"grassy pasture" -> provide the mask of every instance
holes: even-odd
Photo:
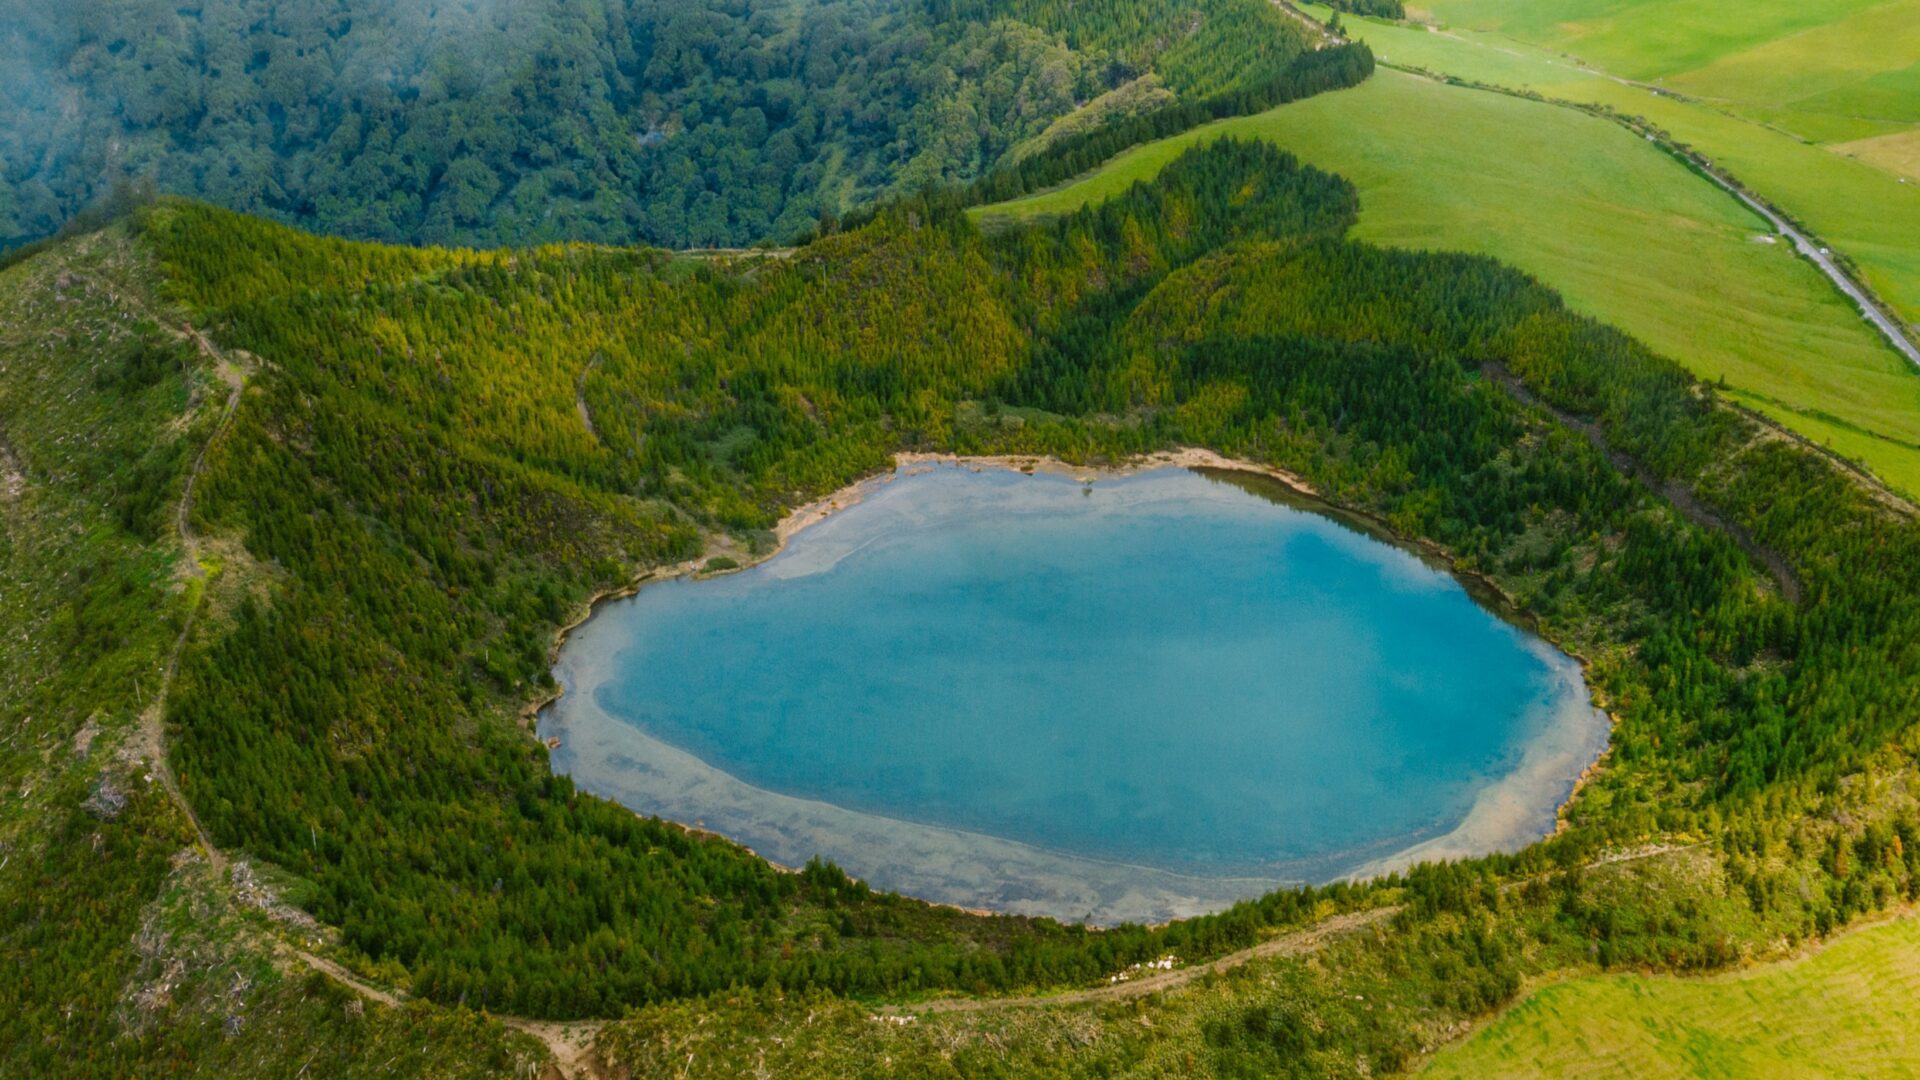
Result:
[[[1706,978],[1623,975],[1581,977],[1543,987],[1469,1038],[1438,1053],[1423,1075],[1430,1078],[1524,1076],[1835,1076],[1910,1075],[1920,1052],[1920,921],[1911,917],[1853,932],[1807,957]]]
[[[1768,41],[1661,80],[1663,85],[1758,118],[1769,119],[1806,138],[1824,142],[1911,129],[1920,119],[1920,0],[1902,0],[1869,8],[1814,28]],[[1820,10],[1824,5],[1809,5],[1802,10]]]
[[[1433,15],[1448,23],[1577,56],[1615,75],[1651,82],[1758,117],[1769,115],[1799,135],[1819,141],[1865,135],[1839,135],[1848,121],[1864,125],[1910,125],[1920,118],[1920,0],[1825,0],[1818,4],[1765,0],[1733,5],[1716,0],[1432,0]]]
[[[1920,0],[1833,0],[1814,5],[1762,0],[1731,13],[1723,0],[1615,3],[1610,0],[1432,0],[1433,15],[1445,25],[1434,30],[1349,19],[1350,30],[1391,62],[1612,108],[1649,119],[1718,160],[1750,187],[1782,206],[1855,261],[1862,277],[1910,323],[1920,324],[1920,63]],[[1687,98],[1658,94],[1620,79],[1652,81]]]
[[[1647,80],[1704,67],[1716,60],[1872,10],[1886,0],[1823,0],[1817,5],[1781,0],[1754,0],[1732,9],[1725,0],[1434,0],[1420,5],[1451,24],[1483,31],[1491,30],[1559,51],[1580,55],[1623,76]]]
[[[1833,149],[1837,152],[1866,162],[1911,182],[1920,182],[1920,129],[1896,134],[1875,137],[1836,145]]]
[[[1813,268],[1777,244],[1765,243],[1763,221],[1665,153],[1607,121],[1555,106],[1445,85],[1384,69],[1360,88],[1325,95],[1131,149],[1072,185],[980,210],[984,222],[1058,213],[1104,198],[1152,176],[1190,144],[1224,135],[1266,138],[1355,182],[1362,196],[1358,238],[1390,246],[1483,252],[1524,269],[1559,289],[1573,307],[1620,326],[1708,379],[1724,379],[1737,397],[1873,468],[1897,487],[1920,493],[1920,381]],[[1517,68],[1557,70],[1541,57],[1504,57]],[[1438,36],[1403,28],[1379,27],[1418,40]],[[1379,48],[1392,60],[1398,45]]]

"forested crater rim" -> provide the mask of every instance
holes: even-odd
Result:
[[[1091,923],[1156,922],[1202,914],[1277,888],[1308,882],[1380,876],[1425,861],[1518,850],[1554,831],[1559,812],[1606,750],[1611,720],[1592,704],[1580,663],[1542,640],[1487,581],[1455,569],[1444,551],[1427,542],[1396,537],[1379,520],[1327,503],[1297,477],[1280,470],[1187,447],[1097,468],[1034,455],[897,454],[893,467],[798,508],[779,522],[775,544],[754,558],[729,547],[722,570],[758,569],[758,587],[831,569],[850,553],[817,552],[787,548],[797,534],[870,499],[894,481],[939,470],[1038,474],[1087,484],[1188,469],[1240,487],[1256,483],[1264,500],[1392,549],[1468,595],[1479,619],[1505,627],[1536,665],[1537,703],[1526,706],[1528,733],[1504,745],[1502,763],[1449,795],[1458,804],[1444,816],[1332,851],[1266,861],[1252,872],[1200,870],[1028,836],[999,836],[1005,830],[875,811],[754,782],[646,730],[600,700],[615,679],[613,657],[624,648],[603,604],[565,631],[555,649],[557,692],[538,716],[537,733],[551,749],[553,768],[586,789],[634,809],[727,837],[781,866],[795,866],[818,854],[879,888],[971,910],[1047,916]],[[628,598],[641,586],[694,576],[714,577],[711,548],[704,556],[656,572],[607,598]],[[791,557],[773,567],[762,565],[784,551]]]

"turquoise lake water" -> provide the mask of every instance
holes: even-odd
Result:
[[[861,502],[798,534],[774,560],[732,576],[660,583],[604,608],[568,641],[557,673],[569,692],[542,720],[557,770],[638,810],[709,827],[789,866],[821,853],[876,885],[948,902],[1101,921],[1194,914],[1283,883],[1385,868],[1396,851],[1447,855],[1523,844],[1543,834],[1607,732],[1572,661],[1478,605],[1457,581],[1406,551],[1316,513],[1209,475],[1174,468],[1099,480],[941,466],[874,485]]]

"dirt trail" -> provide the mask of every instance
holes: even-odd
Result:
[[[190,611],[166,663],[159,692],[139,719],[138,746],[163,788],[190,823],[217,880],[225,881],[226,860],[193,811],[172,770],[166,753],[164,725],[165,705],[180,657],[195,623],[195,611]]]
[[[1389,906],[1332,916],[1313,925],[1222,956],[1208,962],[1082,990],[1020,997],[941,999],[914,1004],[886,1006],[877,1011],[884,1015],[917,1015],[989,1011],[1004,1008],[1067,1006],[1129,999],[1177,988],[1203,976],[1224,972],[1258,959],[1304,955],[1316,951],[1334,939],[1363,930],[1401,912],[1402,905]],[[1660,843],[1612,853],[1583,864],[1586,870],[1660,857],[1701,847],[1703,843]],[[1516,889],[1528,883],[1524,880],[1506,883],[1502,889]]]
[[[565,1022],[529,1020],[515,1017],[495,1016],[502,1024],[539,1039],[548,1049],[554,1060],[554,1067],[562,1078],[585,1078],[601,1080],[612,1075],[594,1048],[595,1039],[606,1021],[579,1021]]]
[[[1707,846],[1703,841],[1682,844],[1662,843],[1625,850],[1591,860],[1583,865],[1583,869],[1592,869],[1658,857],[1701,848]],[[1513,885],[1526,884],[1520,882]]]
[[[1499,364],[1487,363],[1481,369],[1520,402],[1547,411],[1561,423],[1585,436],[1594,447],[1609,458],[1620,470],[1638,479],[1669,502],[1686,518],[1701,527],[1720,531],[1733,539],[1752,560],[1767,569],[1776,582],[1783,597],[1790,603],[1798,605],[1804,596],[1802,585],[1792,568],[1781,555],[1762,544],[1742,525],[1727,520],[1701,502],[1691,488],[1676,481],[1659,479],[1631,456],[1612,447],[1598,424],[1559,409],[1539,398],[1515,375]]]
[[[27,481],[24,470],[17,455],[6,437],[4,431],[0,431],[0,502],[11,502],[16,500],[25,492]]]
[[[197,579],[205,574],[199,562],[199,540],[192,527],[191,518],[196,485],[203,472],[208,453],[219,441],[229,427],[242,399],[249,369],[234,361],[215,347],[203,333],[190,326],[184,326],[182,331],[212,363],[215,374],[230,389],[220,421],[196,455],[187,477],[176,515],[176,527],[187,561],[186,572]]]
[[[400,995],[380,988],[361,979],[336,962],[305,950],[291,949],[292,954],[302,962],[364,998],[389,1007],[402,1007],[405,999]]]
[[[541,1021],[497,1014],[487,1014],[502,1025],[535,1037],[546,1046],[561,1078],[599,1078],[609,1075],[593,1048],[594,1039],[607,1021]],[[287,951],[301,962],[369,1001],[393,1008],[404,1007],[409,999],[405,993],[381,988],[359,977],[335,961],[303,949],[289,947]]]
[[[1084,990],[1024,997],[943,999],[908,1005],[889,1006],[880,1010],[883,1014],[902,1015],[978,1012],[1017,1007],[1057,1007],[1124,1000],[1174,989],[1201,977],[1227,971],[1258,959],[1303,955],[1317,950],[1332,939],[1362,930],[1400,912],[1400,905],[1389,906],[1333,916],[1305,929],[1295,931],[1197,965],[1147,975]]]
[[[600,362],[600,356],[596,354],[582,370],[575,380],[575,404],[578,415],[588,433],[597,443],[602,442],[595,425],[584,393],[587,378]]]
[[[792,247],[745,248],[733,247],[682,248],[671,252],[674,256],[722,261],[760,259],[784,260],[792,258],[799,249]]]
[[[196,484],[203,473],[208,453],[228,429],[242,399],[249,367],[215,346],[202,332],[187,323],[175,327],[149,307],[105,283],[101,283],[111,296],[130,307],[156,317],[154,321],[178,339],[194,343],[229,392],[217,425],[198,451],[188,472],[175,516],[175,526],[182,548],[180,566],[187,577],[198,580],[206,575],[200,563],[200,543],[191,523]],[[226,858],[211,839],[179,785],[166,752],[164,721],[166,706],[179,662],[197,621],[199,603],[190,608],[167,658],[156,696],[139,717],[137,745],[164,789],[192,826],[217,880],[225,879]]]

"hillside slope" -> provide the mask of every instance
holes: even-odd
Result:
[[[1620,3],[1609,16],[1584,0],[1518,5],[1502,0],[1441,1],[1437,26],[1351,19],[1349,33],[1376,49],[1385,62],[1638,117],[1695,151],[1788,214],[1848,259],[1851,267],[1910,328],[1920,323],[1920,177],[1909,175],[1915,93],[1897,89],[1913,82],[1911,0],[1874,3],[1741,5],[1737,16],[1721,3]],[[1748,107],[1746,75],[1781,88],[1835,89],[1843,116]],[[1677,72],[1716,55],[1746,56],[1744,74],[1725,90],[1636,81],[1629,73]],[[1650,72],[1633,60],[1618,67],[1588,47],[1640,53],[1657,67]],[[1844,100],[1856,90],[1877,101],[1863,110]],[[1837,46],[1828,32],[1838,30],[1845,43]],[[1894,90],[1889,102],[1875,87]],[[1557,25],[1555,13],[1575,19]],[[1888,132],[1857,139],[1865,131]]]
[[[1170,162],[1154,181],[1058,221],[987,235],[936,201],[906,203],[783,259],[719,262],[584,245],[504,252],[399,249],[329,239],[171,199],[6,269],[0,288],[21,329],[0,341],[0,422],[25,500],[63,491],[72,519],[10,512],[4,604],[36,629],[9,646],[9,778],[32,795],[9,812],[0,946],[30,977],[10,988],[6,1071],[57,1072],[96,1045],[132,1064],[266,1052],[227,1002],[265,994],[346,1066],[377,1064],[386,1038],[477,1072],[510,1073],[529,1046],[469,1010],[600,1020],[599,1053],[614,1065],[738,1075],[761,1059],[796,1074],[880,1070],[899,1060],[967,1075],[1152,1073],[1193,1061],[1216,1073],[1375,1073],[1403,1069],[1544,974],[1626,967],[1705,970],[1826,933],[1920,891],[1920,812],[1909,793],[1920,663],[1920,532],[1911,508],[1722,401],[1679,368],[1489,258],[1382,250],[1345,238],[1358,213],[1354,187],[1263,144],[1219,140]],[[1566,812],[1563,832],[1529,849],[1367,883],[1278,892],[1213,917],[1097,933],[1038,920],[982,917],[876,894],[827,866],[782,874],[735,846],[580,795],[550,773],[522,709],[548,691],[551,635],[595,594],[719,548],[752,557],[784,511],[914,450],[1047,453],[1096,461],[1188,444],[1285,468],[1496,583],[1548,638],[1582,656],[1617,723],[1610,757]],[[1318,928],[1313,950],[1274,948],[1224,975],[1132,1001],[1062,1003],[1064,1022],[1025,1020],[1050,990],[1097,985],[1168,953],[1187,965]],[[421,1002],[401,1012],[348,1008],[339,984],[302,978],[298,948]],[[136,755],[147,715],[212,851]],[[972,995],[988,1004],[907,1021],[918,1001]]]
[[[1437,1057],[1423,1075],[1431,1077],[1568,1076],[1826,1075],[1835,1076],[1891,1075],[1911,1071],[1920,1049],[1913,1045],[1920,991],[1920,922],[1910,917],[1852,932],[1809,956],[1711,977],[1692,979],[1622,975],[1586,978],[1542,987],[1483,1031]]]
[[[904,0],[774,0],[752,3],[633,0],[585,5],[546,0],[513,3],[329,2],[118,0],[69,6],[0,1],[0,248],[49,233],[117,178],[144,178],[167,190],[333,234],[394,242],[491,245],[568,240],[719,247],[785,239],[889,192],[973,179],[1029,139],[1116,88],[1151,75],[1169,97],[1201,99],[1272,79],[1307,47],[1302,30],[1262,0],[1137,4],[1103,10],[1010,0],[957,4]]]
[[[1134,147],[1069,185],[975,211],[983,223],[1064,212],[1123,190],[1192,145],[1221,136],[1263,138],[1356,182],[1363,197],[1356,237],[1402,248],[1480,252],[1516,265],[1556,287],[1576,309],[1618,326],[1755,409],[1870,469],[1904,492],[1920,491],[1920,373],[1875,334],[1849,302],[1785,244],[1772,242],[1764,221],[1658,148],[1601,118],[1520,98],[1456,87],[1388,69],[1362,85]],[[1422,32],[1362,22],[1351,32],[1374,43],[1389,61],[1408,58],[1400,38]]]
[[[156,711],[181,633],[196,608],[228,605],[238,549],[207,551],[203,567],[186,562],[172,515],[194,459],[213,434],[228,397],[215,363],[188,334],[179,310],[158,297],[153,256],[123,225],[77,239],[0,275],[0,623],[7,628],[1,653],[0,766],[10,796],[0,808],[0,965],[11,974],[0,989],[0,1073],[27,1076],[110,1076],[169,1070],[184,1075],[293,1075],[304,1067],[330,1075],[519,1075],[540,1057],[539,1047],[467,1012],[372,1008],[285,958],[283,937],[328,936],[256,885],[250,867],[216,877],[162,782]]]

